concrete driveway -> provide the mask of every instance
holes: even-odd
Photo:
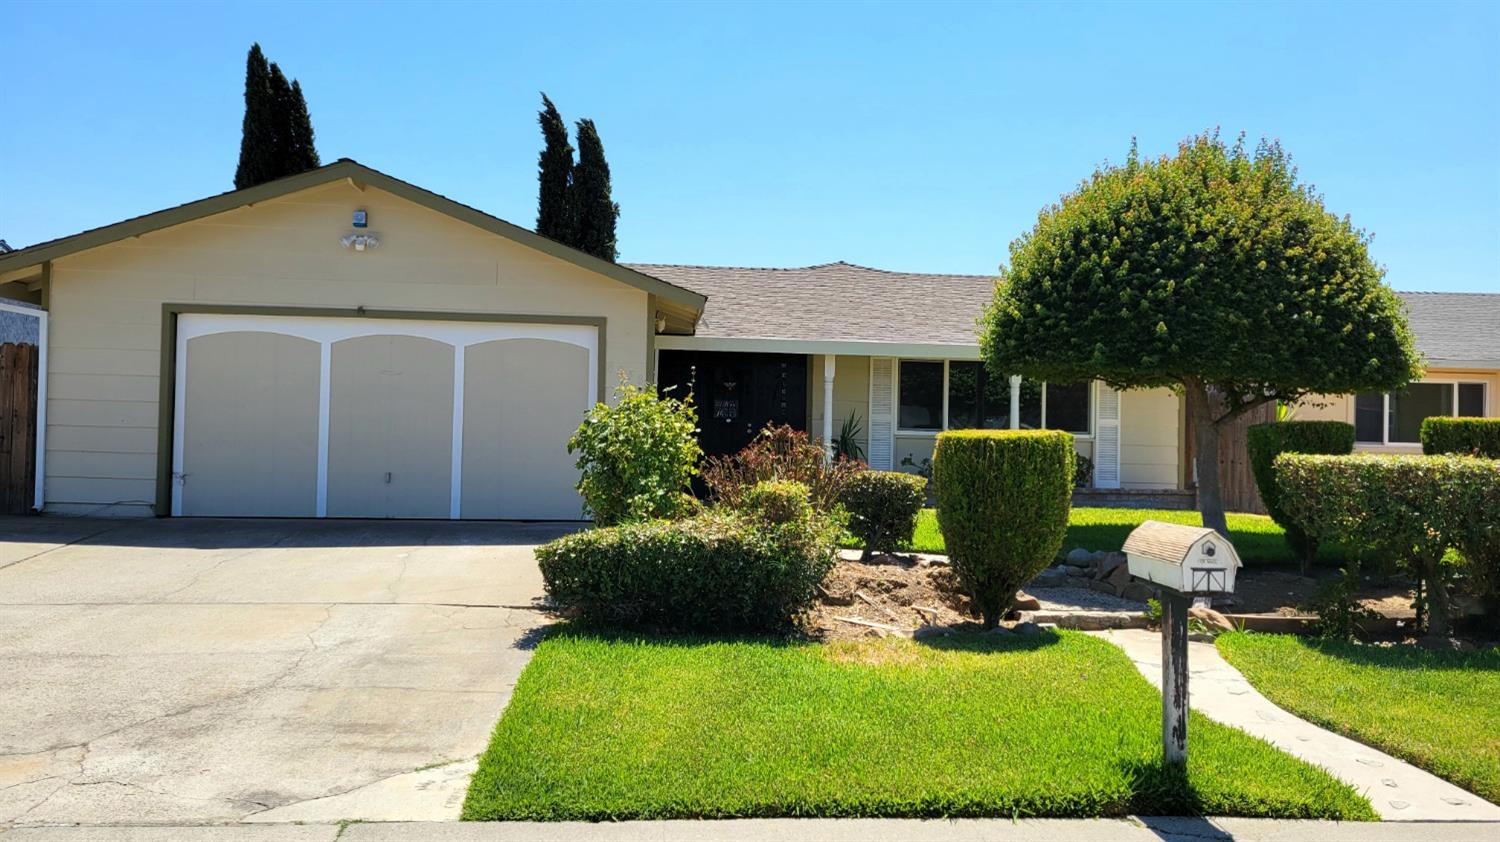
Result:
[[[0,517],[0,823],[168,823],[454,818],[474,764],[547,618],[534,607],[543,589],[532,549],[575,526],[484,523],[208,520],[101,521]]]

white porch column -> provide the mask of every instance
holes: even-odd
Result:
[[[836,360],[836,355],[826,353],[824,357],[823,376],[823,432],[822,437],[830,459],[834,457],[833,436],[833,403]]]
[[[1011,375],[1009,379],[1010,390],[1009,419],[1009,428],[1013,430],[1020,428],[1020,407],[1022,378],[1018,375]]]

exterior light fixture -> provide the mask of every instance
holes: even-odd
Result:
[[[359,252],[373,249],[379,246],[378,236],[374,234],[351,233],[342,237],[340,241],[344,248]]]

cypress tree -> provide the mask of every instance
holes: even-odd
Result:
[[[273,161],[275,152],[274,122],[275,98],[271,86],[269,66],[257,42],[248,51],[244,97],[245,109],[242,125],[242,140],[239,160],[234,181],[237,190],[275,178]]]
[[[538,212],[536,227],[537,233],[569,245],[573,244],[572,215],[570,211],[569,192],[573,177],[573,148],[570,144],[566,125],[556,107],[543,92],[542,97],[544,107],[539,114],[539,121],[544,138],[544,147],[539,156],[539,177]]]
[[[235,177],[235,188],[240,189],[320,166],[315,147],[313,131],[305,100],[299,84],[288,80],[276,63],[268,62],[257,43],[252,45],[247,61],[245,98],[246,106],[242,127],[241,154]]]
[[[578,155],[570,196],[575,222],[573,246],[602,259],[613,262],[617,257],[616,227],[620,207],[612,201],[610,170],[594,122],[590,119],[582,119],[577,123]]]
[[[305,99],[299,83],[295,78],[290,85],[289,115],[290,158],[298,172],[320,167],[320,159],[314,143],[314,133]]]

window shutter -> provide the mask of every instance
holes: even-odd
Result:
[[[1094,486],[1098,488],[1117,489],[1121,487],[1120,448],[1120,392],[1097,380],[1094,385],[1096,398],[1094,402],[1096,409],[1095,437],[1093,458],[1094,464]]]
[[[893,386],[894,362],[891,357],[870,357],[870,385],[868,426],[869,438],[867,453],[869,467],[876,470],[892,470],[894,446],[894,390]]]

